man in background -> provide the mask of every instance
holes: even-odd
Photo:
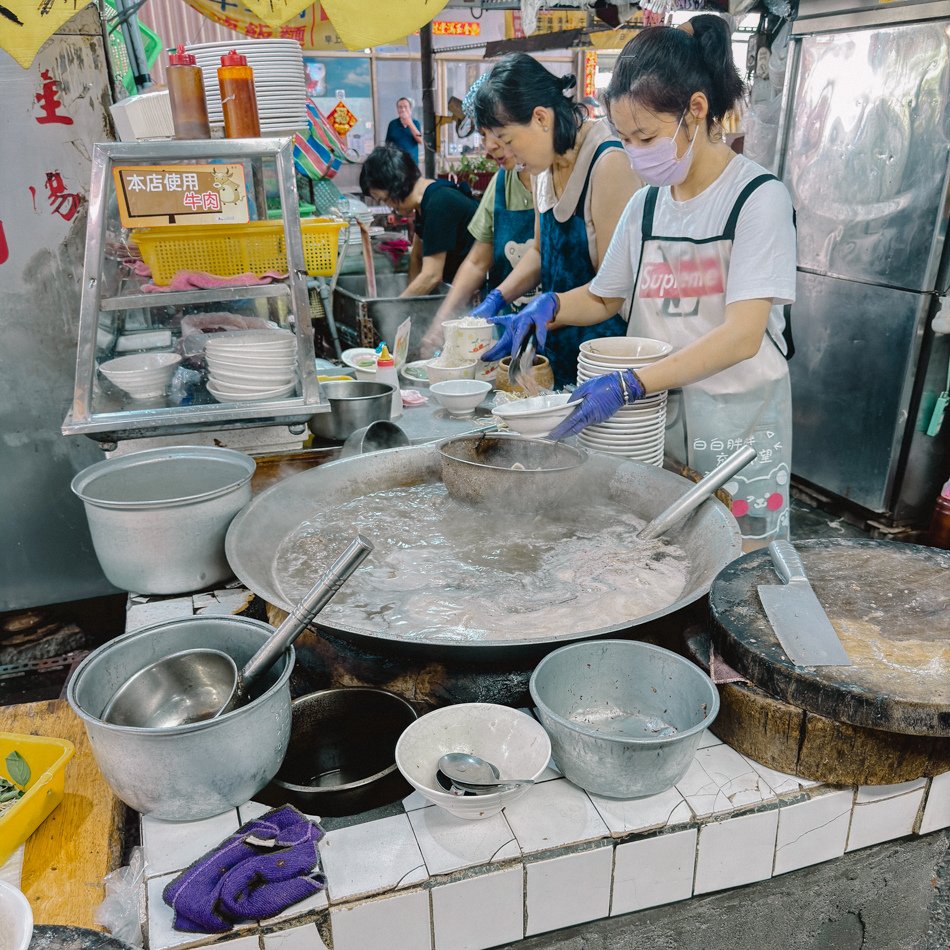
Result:
[[[396,101],[397,117],[389,123],[385,140],[387,144],[392,144],[408,154],[414,162],[418,163],[419,156],[418,147],[422,142],[421,126],[412,116],[412,102],[408,98],[402,97]]]

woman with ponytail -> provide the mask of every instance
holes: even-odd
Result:
[[[623,143],[633,167],[648,185],[630,200],[597,275],[589,285],[554,297],[553,327],[595,325],[614,316],[629,296],[628,333],[673,343],[671,355],[639,370],[605,375],[580,385],[571,398],[579,405],[549,436],[557,440],[603,420],[645,395],[671,389],[666,438],[666,457],[704,474],[743,444],[751,445],[759,456],[728,485],[747,549],[787,535],[791,447],[791,404],[783,307],[794,300],[796,268],[793,211],[786,187],[760,166],[730,150],[722,138],[721,119],[739,103],[744,87],[732,59],[730,32],[723,18],[700,14],[681,28],[646,28],[624,47],[604,97],[610,123]],[[513,333],[515,339],[529,331],[527,309]]]
[[[507,152],[535,178],[535,222],[533,242],[510,273],[472,313],[503,326],[503,338],[482,357],[490,361],[509,355],[513,315],[501,316],[509,303],[540,287],[543,293],[530,306],[538,333],[538,344],[550,359],[557,386],[574,381],[580,341],[596,337],[623,334],[626,328],[620,317],[595,325],[566,328],[547,334],[554,294],[587,285],[603,258],[625,204],[641,183],[624,156],[623,147],[604,120],[588,120],[586,108],[569,97],[576,83],[573,76],[557,77],[525,53],[506,56],[495,65],[474,95],[473,109],[476,126],[483,132],[489,152]]]

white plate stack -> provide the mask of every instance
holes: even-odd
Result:
[[[234,331],[216,335],[206,343],[205,352],[208,374],[207,390],[219,402],[234,402],[283,398],[294,393],[296,386],[296,337],[289,331],[276,329]]]
[[[262,39],[207,43],[188,46],[187,51],[194,54],[198,65],[202,71],[210,125],[222,128],[224,123],[217,71],[221,64],[221,57],[233,49],[245,57],[254,74],[254,83],[262,136],[288,135],[307,128],[306,97],[306,82],[301,45],[296,40],[278,39]]]
[[[645,397],[621,409],[607,421],[586,427],[578,436],[579,442],[586,448],[603,452],[658,466],[663,464],[667,395],[667,391]],[[646,338],[630,337],[607,337],[586,341],[581,344],[578,360],[578,385],[598,376],[626,369],[637,370],[666,356],[672,349],[671,344]]]

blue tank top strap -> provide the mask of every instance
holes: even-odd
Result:
[[[602,154],[609,150],[623,147],[618,141],[612,140],[608,140],[600,144],[597,148],[588,167],[583,187],[574,214],[578,214],[583,215],[590,182],[595,166]]]

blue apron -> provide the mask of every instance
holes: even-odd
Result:
[[[497,287],[512,271],[514,266],[521,258],[526,250],[533,245],[535,216],[533,208],[521,210],[508,210],[506,203],[506,172],[502,167],[497,173],[493,210],[492,264],[489,272],[488,287]],[[507,313],[513,311],[509,304],[500,312]]]
[[[541,288],[543,292],[563,293],[586,284],[592,280],[596,272],[592,263],[584,214],[586,197],[593,169],[601,154],[611,148],[621,148],[620,142],[608,141],[598,147],[591,161],[580,197],[571,217],[563,223],[556,219],[553,208],[540,214]],[[608,320],[590,327],[563,327],[549,333],[544,352],[551,362],[556,389],[575,382],[577,378],[577,361],[580,343],[586,340],[602,337],[627,335],[627,325],[622,316],[616,315]]]

